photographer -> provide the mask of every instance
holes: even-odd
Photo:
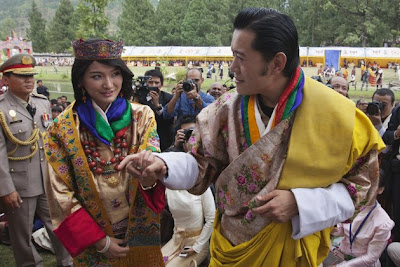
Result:
[[[381,136],[385,133],[392,115],[392,111],[394,107],[394,102],[395,100],[393,91],[389,89],[379,89],[374,92],[372,98],[372,102],[368,103],[364,110],[362,109],[367,115]]]
[[[163,112],[164,118],[171,118],[177,116],[178,119],[184,115],[191,115],[195,116],[200,113],[201,110],[206,107],[214,101],[214,99],[212,96],[208,95],[201,91],[201,85],[203,81],[201,70],[193,68],[188,70],[186,77],[186,81],[178,83],[176,87],[176,92],[171,100],[164,108]]]
[[[173,122],[173,118],[166,118],[163,114],[163,110],[165,107],[171,100],[173,96],[166,92],[162,91],[162,89],[164,78],[160,70],[156,69],[152,69],[145,72],[145,77],[152,77],[146,81],[146,86],[141,86],[136,89],[137,102],[148,106],[152,109],[155,114],[155,118],[157,123],[157,130],[160,140],[160,146],[162,152],[171,145],[173,141],[172,133],[171,133]]]

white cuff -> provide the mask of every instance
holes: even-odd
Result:
[[[296,240],[335,225],[348,219],[354,214],[354,204],[345,186],[341,183],[336,183],[326,188],[297,188],[291,190],[295,197],[298,207],[299,215],[292,218],[292,238]]]
[[[198,166],[196,159],[191,155],[187,153],[181,152],[167,152],[163,153],[155,153],[154,155],[160,158],[164,161],[168,168],[168,177],[164,177],[161,181],[167,188],[174,190],[187,190],[192,188],[195,184],[199,173]]]

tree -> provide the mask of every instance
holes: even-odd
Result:
[[[148,0],[124,0],[122,10],[122,14],[119,16],[117,24],[119,28],[119,32],[118,35],[124,40],[126,45],[145,46],[150,45],[154,45],[158,42],[155,39],[155,12],[153,7]]]
[[[12,32],[15,31],[16,27],[16,24],[14,20],[9,17],[7,17],[7,18],[3,20],[1,24],[0,29],[2,29],[0,34],[0,38],[1,40],[5,40],[8,36],[11,36]]]
[[[220,10],[229,10],[228,5],[228,1],[224,0],[212,0],[208,1],[200,0],[191,0],[187,12],[181,24],[182,45],[205,46],[216,46],[229,45],[229,42],[232,31],[231,30],[232,28],[229,16]]]
[[[393,8],[393,1],[389,0],[360,0],[356,2],[345,0],[330,0],[334,9],[343,14],[342,21],[336,20],[336,24],[338,27],[338,39],[343,41],[339,44],[347,45],[376,46],[380,46],[383,44],[383,40],[390,37],[390,29],[382,18],[382,14],[388,13],[388,9]]]
[[[79,19],[79,20],[76,32],[76,37],[86,39],[96,37],[105,38],[107,34],[107,27],[109,24],[109,20],[105,14],[105,9],[109,1],[107,0],[81,0],[78,5],[75,11],[74,17]]]
[[[181,44],[181,24],[187,11],[189,4],[189,0],[183,0],[179,1],[173,0],[160,0],[158,4],[157,9],[155,13],[156,25],[155,39],[158,45],[167,46],[176,46]]]
[[[71,48],[71,42],[75,37],[75,28],[72,22],[71,18],[73,17],[74,9],[72,3],[68,0],[61,0],[58,8],[53,19],[50,24],[48,33],[49,45],[49,51],[58,53],[66,51]]]
[[[27,29],[27,36],[32,42],[33,50],[36,52],[46,52],[47,48],[46,29],[46,25],[45,21],[42,16],[42,15],[39,11],[35,1],[33,1],[32,4],[32,8],[28,15],[28,21],[31,27]]]

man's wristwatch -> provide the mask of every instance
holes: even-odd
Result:
[[[196,95],[198,96],[192,99],[195,101],[198,101],[200,99],[200,95]]]
[[[158,110],[162,110],[163,107],[160,103],[158,107],[155,108]]]

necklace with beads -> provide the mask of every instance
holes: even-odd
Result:
[[[113,152],[113,156],[108,160],[101,156],[98,150],[98,143],[89,132],[86,128],[83,128],[83,142],[82,142],[89,166],[92,172],[98,175],[102,175],[107,185],[113,188],[117,186],[120,182],[114,173],[118,173],[117,167],[120,162],[126,157],[128,148],[127,137],[126,133],[117,133],[113,139],[111,143],[111,151]]]

